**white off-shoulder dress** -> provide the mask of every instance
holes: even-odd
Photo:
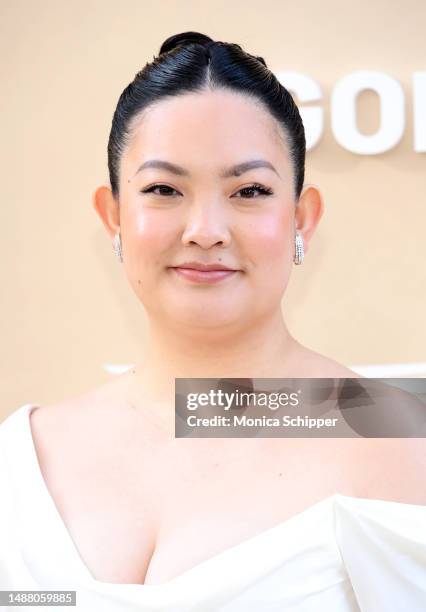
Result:
[[[426,506],[334,494],[279,524],[202,562],[163,584],[153,585],[106,583],[95,579],[81,558],[49,492],[41,472],[33,441],[29,418],[33,404],[24,404],[0,424],[0,590],[76,590],[76,607],[47,607],[56,610],[74,609],[87,612],[146,612],[150,611],[197,612],[426,612]],[[10,610],[32,610],[36,608],[12,606]]]

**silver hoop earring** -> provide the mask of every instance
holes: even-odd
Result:
[[[296,232],[295,239],[295,255],[293,260],[296,265],[300,265],[303,261],[304,257],[304,245],[302,235]]]
[[[116,254],[120,260],[120,262],[123,262],[122,254],[121,241],[120,233],[117,232],[114,237],[113,243],[114,247],[114,250]]]

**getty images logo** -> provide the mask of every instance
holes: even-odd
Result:
[[[242,392],[238,389],[231,392],[226,392],[221,389],[211,389],[207,392],[199,393],[187,393],[187,399],[186,406],[188,410],[196,410],[201,407],[219,407],[226,411],[232,408],[243,408],[249,406],[266,407],[272,410],[277,410],[284,406],[299,406],[299,396],[301,390],[292,393],[276,392]]]

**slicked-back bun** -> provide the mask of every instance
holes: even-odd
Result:
[[[195,43],[203,45],[209,43],[215,42],[208,36],[198,32],[188,31],[182,33],[176,34],[169,37],[165,40],[161,46],[160,50],[160,54],[170,51],[175,48],[181,45],[185,45]]]

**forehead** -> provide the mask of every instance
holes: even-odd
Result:
[[[266,158],[283,170],[289,165],[288,152],[284,132],[276,120],[261,103],[242,94],[223,90],[208,91],[189,93],[162,99],[144,110],[134,119],[130,128],[130,139],[122,161],[127,165],[138,165],[147,157],[158,157],[197,167],[223,166],[226,161],[232,163],[251,158]]]

